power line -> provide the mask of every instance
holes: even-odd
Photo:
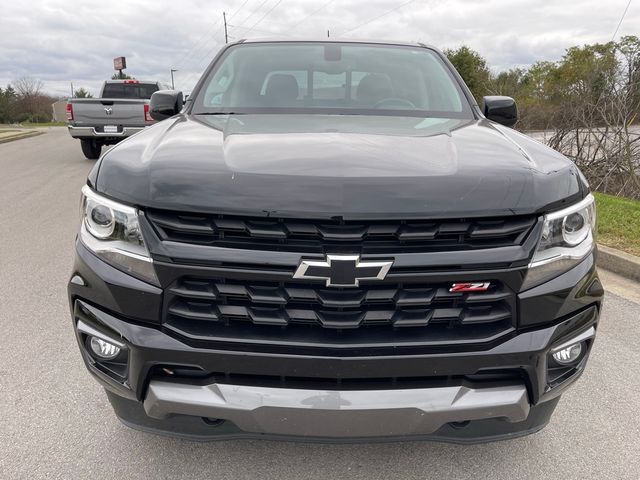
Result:
[[[180,63],[184,64],[187,60],[190,57],[207,44],[208,40],[212,38],[219,32],[222,27],[222,20],[218,20],[214,25],[212,31],[205,32],[200,38],[183,57]],[[239,13],[246,5],[250,0],[246,0],[228,17],[228,21],[229,20]],[[201,57],[200,60],[201,61],[203,57]]]
[[[283,0],[279,0],[270,8],[250,27],[243,27],[243,24],[261,10],[268,0],[263,0],[254,10],[237,25],[232,25],[227,23],[227,26],[234,28],[242,28],[246,29],[243,36],[254,30],[265,33],[289,36],[278,32],[267,31],[254,28],[261,23]],[[342,35],[352,32],[394,12],[416,1],[417,0],[409,0],[376,16],[348,30],[342,32]],[[308,15],[297,22],[286,28],[294,28],[301,24],[324,9],[336,0],[329,0]],[[228,17],[228,21],[232,18],[247,4],[249,0],[245,0],[237,10],[233,14]],[[629,1],[614,35],[614,37],[629,7],[631,0]],[[200,57],[199,64],[206,55]],[[194,75],[190,74],[188,78]],[[221,26],[216,31],[220,30]],[[233,38],[230,34],[229,37]]]
[[[296,28],[298,26],[324,9],[328,6],[337,0],[329,0],[323,4],[318,8],[295,23],[291,24],[286,24],[271,22],[270,23],[274,25],[281,26],[288,30]],[[281,35],[285,37],[293,37],[292,35],[286,34],[279,31],[263,30],[255,28],[257,23],[250,27],[244,27],[240,24],[236,25],[228,24],[229,27],[245,29],[244,36],[249,31],[256,31],[260,33],[265,33],[275,35]],[[276,4],[272,9],[276,7]]]
[[[416,0],[409,0],[387,11],[382,14],[368,20],[364,22],[349,30],[342,32],[341,36],[351,32],[352,32],[376,20],[396,11],[405,6],[409,4],[414,2]]]
[[[320,7],[312,12],[301,20],[290,26],[289,28],[295,28],[328,6],[333,3],[334,3],[335,0],[329,0]]]
[[[265,34],[281,36],[293,38],[293,36],[291,35],[285,34],[278,31],[267,30],[254,28],[253,32],[254,31],[260,33],[265,33]],[[228,25],[229,27],[234,28],[238,28],[242,30],[247,30],[251,27],[241,27],[237,25],[229,24]],[[235,36],[229,35],[229,38],[237,38],[239,37]],[[241,36],[244,35],[243,33]]]
[[[283,0],[278,0],[258,21],[250,28],[246,31],[244,35],[246,35],[250,32],[270,14]]]
[[[631,3],[631,0],[629,0],[619,21],[612,37],[611,41],[615,41],[614,40],[621,25],[625,17]]]
[[[207,57],[218,47],[218,43],[214,42],[213,48],[203,50],[204,54],[199,56],[198,60],[191,63],[199,67],[203,60]],[[210,39],[214,37],[217,32],[221,29],[224,24],[225,28],[225,43],[227,43],[229,36],[226,30],[225,19],[224,11],[222,20],[217,22],[216,25],[221,24],[220,27],[209,33],[208,38]],[[245,0],[228,18],[229,20],[234,17],[245,7],[249,0]],[[206,45],[206,41],[196,49],[191,51],[181,60],[185,63],[190,54],[194,53],[202,47]],[[188,83],[188,81],[192,80],[194,76],[201,75],[198,73],[191,73],[185,78],[184,83]],[[201,40],[208,36],[204,34]]]
[[[236,11],[229,16],[228,20],[231,20],[243,7],[247,4],[249,0],[245,0]]]
[[[200,38],[187,52],[182,58],[181,62],[185,62],[191,56],[205,44],[204,40],[214,35],[218,32],[219,28],[215,28],[221,23],[221,19],[215,23],[213,27],[214,31],[206,31]]]
[[[257,8],[253,10],[250,14],[241,21],[239,25],[240,26],[244,25],[244,22],[245,24],[247,20],[257,13],[268,0],[263,0],[258,6]]]

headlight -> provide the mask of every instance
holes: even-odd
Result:
[[[542,234],[535,253],[532,259],[522,288],[527,289],[544,282],[570,269],[591,253],[595,245],[596,231],[596,215],[594,197],[590,194],[579,203],[560,211],[554,212],[545,216]]]
[[[120,204],[97,194],[85,185],[82,189],[81,212],[82,221],[80,231],[80,238],[84,245],[100,258],[117,268],[148,282],[158,285],[158,281],[153,267],[153,263],[145,244],[140,228],[136,209],[129,206]]]

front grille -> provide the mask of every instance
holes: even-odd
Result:
[[[501,218],[441,220],[426,221],[422,220],[375,221],[313,220],[264,217],[239,217],[227,215],[210,215],[152,210],[146,212],[146,216],[153,225],[162,240],[202,245],[259,250],[281,250],[311,253],[337,252],[342,250],[354,253],[393,253],[462,250],[503,247],[521,244],[535,222],[535,216],[517,216]]]
[[[222,278],[182,277],[166,290],[164,324],[167,329],[187,338],[202,340],[217,340],[230,339],[272,343],[340,344],[399,344],[420,341],[452,342],[479,341],[512,329],[515,312],[515,296],[508,288],[495,280],[489,291],[480,293],[451,293],[448,289],[451,284],[390,283],[363,285],[357,288],[328,288],[321,284],[286,282],[244,282]]]
[[[511,318],[511,312],[507,301],[511,294],[498,286],[488,293],[452,293],[444,286],[415,285],[405,286],[400,285],[351,289],[319,288],[306,284],[248,284],[191,278],[184,278],[168,292],[174,297],[168,309],[169,320],[185,319],[225,323],[236,321],[247,321],[257,324],[283,326],[293,323],[313,324],[327,328],[357,328],[363,325],[385,324],[395,327],[422,327],[435,323],[443,323],[453,327],[461,325],[494,323]]]
[[[487,266],[472,264],[447,266],[446,272],[434,272],[427,266],[403,265],[391,270],[383,281],[362,280],[359,287],[326,287],[323,281],[292,278],[295,265],[265,264],[264,251],[299,252],[305,254],[364,254],[383,253],[391,258],[399,254],[495,248],[522,245],[537,220],[532,216],[497,218],[442,220],[316,220],[186,213],[150,210],[144,214],[168,249],[187,249],[178,243],[192,245],[209,258],[194,263],[193,258],[163,254],[166,269],[162,275],[168,283],[163,300],[163,329],[183,341],[206,348],[218,348],[332,355],[368,355],[395,354],[447,349],[451,351],[488,348],[515,330],[517,316],[515,295],[502,272],[480,280],[492,282],[489,292],[451,293],[451,283],[469,279],[470,273],[455,274],[459,269],[478,270]],[[221,248],[245,249],[246,253],[231,251],[232,256],[242,255],[238,270],[223,266],[230,258]],[[491,271],[511,265],[506,257],[504,267],[491,263]],[[219,249],[204,249],[200,246],[211,246]]]

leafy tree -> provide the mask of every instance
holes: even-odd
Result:
[[[7,85],[4,91],[0,92],[0,123],[13,123],[15,120],[17,105],[17,96],[15,91],[11,85]]]
[[[521,94],[525,86],[527,78],[526,77],[526,70],[519,68],[515,68],[498,73],[493,79],[490,84],[491,93],[495,95],[504,95],[516,98]]]
[[[77,98],[93,98],[93,97],[87,90],[83,88],[80,88],[74,91],[74,97]]]
[[[133,77],[127,74],[123,73],[121,78],[119,73],[114,73],[111,78],[112,80],[125,79],[133,79]]]
[[[6,88],[4,94],[6,98],[15,99],[17,96],[15,89],[9,84]]]
[[[6,115],[5,110],[6,110],[4,92],[0,86],[0,123],[6,123],[5,116]]]
[[[611,85],[615,82],[618,63],[616,56],[616,44],[609,42],[605,44],[586,45],[581,47],[570,47],[558,65],[557,73],[551,78],[555,83],[556,93],[566,97],[571,97],[583,99],[587,98],[594,101],[611,91]]]
[[[460,74],[476,99],[480,103],[483,97],[489,93],[491,81],[491,73],[488,68],[485,59],[477,52],[464,45],[455,50],[449,49],[444,51],[445,54]]]

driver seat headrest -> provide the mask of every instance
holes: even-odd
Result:
[[[372,107],[380,101],[393,96],[393,89],[390,80],[386,75],[370,73],[363,77],[357,86],[356,95],[358,102]]]
[[[290,74],[274,74],[270,76],[266,86],[264,96],[268,103],[273,104],[290,104],[297,100],[299,93],[299,86],[295,77]]]

